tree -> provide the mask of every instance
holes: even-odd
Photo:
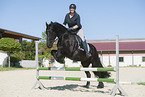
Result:
[[[19,42],[16,41],[12,38],[2,38],[4,39],[0,39],[0,50],[7,51],[8,51],[9,59],[9,68],[10,66],[10,52],[15,52],[13,51],[19,52],[21,50],[21,46]]]
[[[32,43],[33,42],[26,41],[28,40],[23,40],[22,46],[23,44],[22,51],[24,55],[26,61],[27,60],[35,60],[35,44],[33,45],[32,46],[31,50],[27,58],[26,57],[28,53],[30,47]]]
[[[10,56],[10,62],[13,63],[13,66],[16,66],[15,62],[16,63],[17,63],[23,59],[24,59],[24,55],[23,52],[19,51],[19,52],[14,51]]]
[[[51,55],[51,50],[53,49],[57,49],[55,42],[52,48],[48,48],[46,44],[47,42],[46,43],[47,37],[45,32],[42,32],[42,38],[39,44],[39,48],[38,48],[40,52],[39,55],[39,59],[43,59],[44,58],[48,59],[54,56]]]

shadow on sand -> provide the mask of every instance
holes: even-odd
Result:
[[[60,86],[50,87],[45,87],[46,90],[56,90],[61,91],[68,90],[76,92],[74,91],[78,92],[76,91],[83,92],[88,92],[91,93],[89,92],[96,93],[101,93],[106,94],[110,93],[111,89],[106,89],[108,90],[104,89],[97,89],[97,87],[92,85],[91,84],[90,88],[86,88],[83,86],[75,84],[71,84],[67,85]]]

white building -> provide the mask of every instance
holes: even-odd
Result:
[[[6,65],[7,64],[7,60],[8,56],[7,52],[1,51],[0,49],[0,67],[2,67]]]
[[[119,65],[122,66],[145,66],[145,39],[120,39],[119,46],[120,50],[119,48]],[[107,65],[115,66],[116,64],[115,45],[115,40],[92,40],[88,41],[88,42],[94,45],[98,51],[100,58],[101,61],[104,66],[109,66]]]

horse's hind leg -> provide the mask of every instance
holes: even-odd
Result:
[[[92,62],[92,67],[97,67],[95,68],[99,67],[103,67],[101,63],[100,62],[100,61],[97,62],[96,60]],[[100,78],[104,78],[104,76],[103,76],[101,71],[93,71],[93,72],[95,76]],[[99,82],[98,86],[96,87],[99,88],[104,88],[104,83],[103,82]],[[98,58],[97,60],[99,60]]]
[[[89,71],[85,71],[87,78],[91,78],[91,75]],[[89,88],[90,84],[90,80],[89,82],[88,80],[85,86],[87,88]]]
[[[83,62],[81,63],[83,67],[88,67],[90,63],[86,62]],[[85,71],[87,78],[91,78],[91,75],[89,71]],[[87,88],[89,88],[90,84],[90,80],[89,82],[88,80],[85,86]]]
[[[93,71],[94,75],[100,78],[104,78],[102,77],[101,76],[101,72],[95,71]],[[103,82],[99,82],[98,86],[96,87],[99,88],[104,88],[104,83]]]

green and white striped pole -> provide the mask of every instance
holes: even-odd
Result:
[[[115,68],[90,68],[76,67],[39,67],[38,70],[57,70],[70,71],[116,71]]]
[[[49,76],[39,76],[39,79],[54,80],[65,80],[78,81],[92,81],[97,82],[95,81],[102,82],[106,82],[115,83],[114,80],[114,79],[100,78],[88,78],[74,77],[63,77]]]

